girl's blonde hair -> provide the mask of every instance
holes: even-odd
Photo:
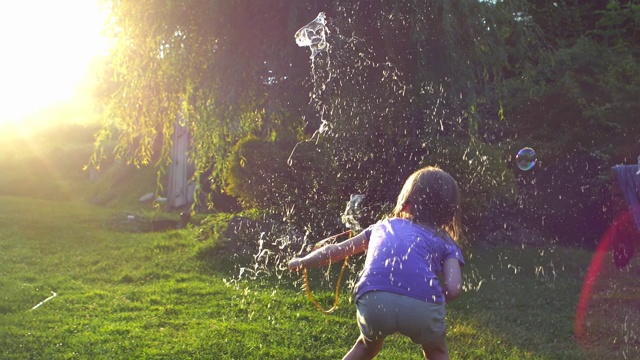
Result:
[[[413,173],[406,181],[398,197],[396,205],[392,213],[394,217],[409,219],[427,227],[439,227],[445,230],[455,242],[461,238],[461,224],[460,193],[457,183],[453,177],[444,171],[436,167],[428,166]]]

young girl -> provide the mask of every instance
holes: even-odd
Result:
[[[390,218],[380,221],[350,239],[338,244],[327,245],[302,258],[291,259],[289,269],[296,272],[303,268],[323,266],[344,258],[367,250],[364,268],[354,289],[357,312],[357,321],[362,335],[343,359],[372,359],[381,349],[386,336],[398,332],[407,336],[414,342],[421,345],[426,359],[449,359],[445,338],[445,302],[450,302],[460,295],[462,282],[461,267],[464,263],[460,248],[455,243],[460,234],[460,195],[456,181],[447,173],[435,167],[427,167],[414,172],[405,183]]]

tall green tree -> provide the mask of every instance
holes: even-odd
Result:
[[[469,211],[478,214],[488,214],[495,199],[506,201],[519,192],[524,206],[539,218],[552,207],[559,227],[566,220],[579,227],[576,217],[567,216],[572,205],[587,207],[588,199],[572,193],[573,202],[549,200],[566,190],[598,185],[602,195],[601,170],[633,143],[638,124],[631,115],[637,108],[637,63],[637,1],[488,1],[466,0],[395,1],[321,0],[293,1],[221,0],[111,0],[111,31],[114,41],[106,98],[110,108],[98,142],[117,141],[116,154],[136,164],[167,163],[174,123],[185,122],[192,135],[191,156],[199,173],[251,205],[296,213],[302,224],[321,223],[318,219],[340,210],[350,193],[365,192],[373,206],[372,218],[385,208],[410,172],[421,165],[436,164],[453,173],[463,186]],[[292,35],[322,11],[326,12],[329,48],[310,60],[308,50],[297,47]],[[511,160],[520,146],[535,146],[541,157],[539,170],[524,174],[514,170]],[[586,159],[591,166],[583,183],[567,168]],[[598,131],[614,132],[622,139],[618,146],[596,135]],[[531,201],[538,190],[535,180],[547,186],[545,201]],[[566,188],[553,182],[562,177]]]
[[[546,42],[549,46],[545,57],[540,59],[538,68],[521,79],[513,78],[507,84],[509,98],[507,116],[508,132],[516,144],[533,146],[538,151],[541,162],[538,169],[532,173],[518,174],[522,185],[523,203],[537,224],[544,224],[552,233],[578,241],[597,241],[613,215],[610,211],[610,168],[617,164],[633,164],[640,153],[640,123],[636,118],[639,101],[638,32],[640,24],[637,1],[531,1],[529,12],[533,20],[540,24]]]
[[[170,1],[166,0],[124,1],[110,1],[111,17],[109,28],[113,40],[110,72],[108,78],[112,84],[109,88],[107,122],[98,142],[106,142],[117,136],[116,154],[136,164],[147,164],[155,158],[161,164],[167,161],[174,124],[179,121],[188,125],[193,138],[192,157],[202,172],[213,164],[215,178],[219,179],[231,147],[240,139],[252,133],[267,134],[271,132],[296,137],[295,130],[299,125],[300,104],[307,100],[300,97],[302,81],[299,74],[291,70],[292,58],[305,56],[294,52],[292,38],[298,5],[292,2],[221,1],[199,0]],[[291,124],[282,120],[287,113],[298,119]]]

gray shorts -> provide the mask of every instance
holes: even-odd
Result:
[[[444,341],[446,329],[445,322],[445,304],[430,303],[402,295],[381,291],[372,291],[364,294],[356,301],[357,315],[357,321],[363,336],[370,341],[377,341],[395,333],[400,333],[409,337],[415,344],[432,344],[439,341]]]

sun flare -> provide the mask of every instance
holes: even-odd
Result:
[[[64,102],[71,102],[76,96],[93,60],[99,55],[106,55],[108,48],[108,42],[102,35],[103,27],[106,20],[106,12],[102,10],[97,0],[26,0],[0,2],[0,43],[3,49],[0,61],[0,101],[3,105],[0,111],[0,125],[18,124]],[[36,122],[45,122],[51,120],[46,116],[41,116]]]

